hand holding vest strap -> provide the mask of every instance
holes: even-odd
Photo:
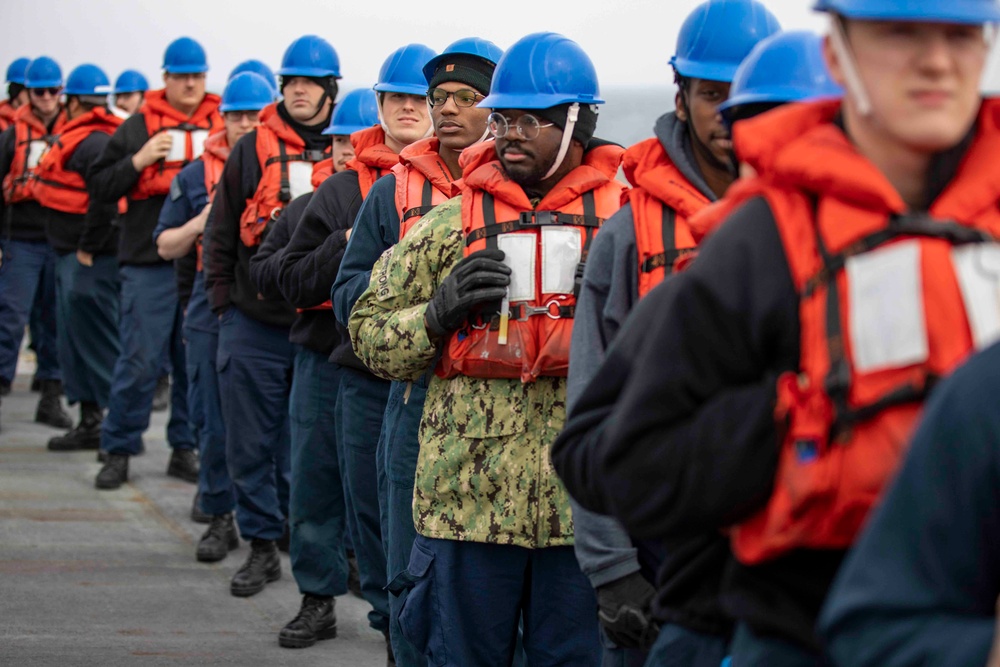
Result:
[[[503,263],[504,252],[496,249],[485,249],[471,254],[458,262],[450,275],[443,280],[429,303],[425,317],[426,327],[433,338],[440,338],[462,327],[466,322],[473,307],[484,302],[497,301],[503,298],[510,283],[511,269]]]

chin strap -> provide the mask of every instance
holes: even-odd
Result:
[[[854,101],[859,115],[866,119],[873,114],[872,104],[857,69],[855,61],[848,44],[844,27],[843,20],[834,14],[831,18],[831,44],[841,62],[847,89]]]
[[[549,179],[560,167],[565,158],[569,148],[576,123],[578,119],[580,106],[579,103],[573,103],[569,108],[567,112],[567,121],[563,131],[562,139],[558,153],[554,162],[548,171],[542,179],[543,181]]]

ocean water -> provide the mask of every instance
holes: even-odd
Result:
[[[661,87],[620,87],[602,88],[601,92],[607,103],[600,106],[596,136],[628,147],[642,140],[653,136],[653,126],[658,117],[675,108],[675,86],[666,84]]]

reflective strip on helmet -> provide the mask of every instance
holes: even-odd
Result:
[[[312,184],[313,166],[313,162],[295,161],[287,162],[290,193],[292,200],[304,194],[311,193],[314,189]]]
[[[976,348],[983,349],[1000,339],[1000,245],[991,243],[954,248],[951,253]]]
[[[38,165],[42,157],[48,149],[48,143],[44,140],[33,140],[29,142],[27,157],[27,169],[35,169]]]
[[[534,300],[536,291],[535,286],[536,238],[535,234],[502,234],[497,237],[497,247],[505,253],[504,262],[512,271],[510,284],[508,290],[509,300],[513,302]]]
[[[912,365],[927,361],[929,354],[921,280],[921,252],[919,240],[910,240],[848,258],[845,267],[849,290],[850,332],[855,370],[862,372]]]
[[[574,227],[565,228],[555,227],[549,227],[541,229],[542,257],[542,294],[574,294],[575,274],[582,258],[582,244],[580,230]]]

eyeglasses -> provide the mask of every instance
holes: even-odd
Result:
[[[433,88],[428,91],[427,96],[431,106],[442,106],[447,103],[449,97],[453,97],[455,102],[456,106],[466,108],[474,106],[479,100],[486,97],[470,89],[463,89],[453,92],[449,92],[439,88]]]
[[[541,124],[538,118],[529,114],[524,114],[515,122],[509,120],[501,113],[495,112],[490,114],[487,120],[487,126],[491,135],[496,138],[506,137],[511,125],[515,126],[519,136],[526,141],[530,141],[536,138],[542,128],[553,127],[554,123]]]
[[[29,89],[30,93],[35,95],[39,97],[43,97],[47,95],[55,97],[59,95],[62,89],[58,87],[46,87],[44,88],[33,88]]]

